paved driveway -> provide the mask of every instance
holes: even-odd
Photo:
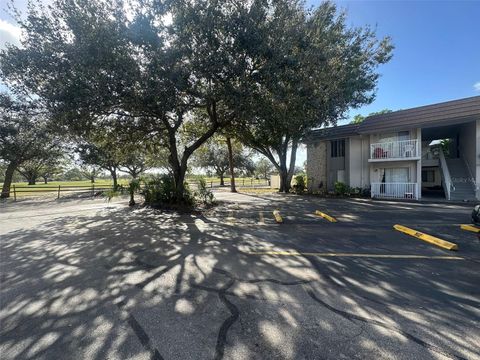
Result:
[[[0,316],[0,351],[2,359],[309,359],[421,359],[480,359],[480,244],[475,235],[460,230],[458,224],[468,222],[470,206],[432,205],[374,202],[367,200],[329,200],[305,197],[269,195],[251,196],[219,193],[217,197],[227,202],[204,214],[188,215],[168,214],[146,209],[129,209],[123,199],[109,204],[96,200],[26,202],[0,206],[1,305]],[[393,230],[393,224],[401,224],[458,243],[459,252],[448,252]],[[317,209],[336,217],[340,221],[333,224],[312,214]],[[276,225],[272,216],[273,209],[280,209],[285,223]]]

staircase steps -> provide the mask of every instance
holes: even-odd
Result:
[[[450,196],[452,200],[456,201],[475,200],[475,189],[473,181],[470,176],[466,165],[463,159],[459,158],[454,159],[446,159],[447,164],[450,175],[454,189],[452,189]]]

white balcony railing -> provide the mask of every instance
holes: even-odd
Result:
[[[374,198],[400,199],[419,199],[418,187],[418,183],[371,183],[371,197]]]
[[[418,147],[418,142],[416,138],[412,140],[405,140],[389,142],[375,143],[370,145],[370,159],[374,160],[389,159],[399,159],[418,158],[420,153]]]

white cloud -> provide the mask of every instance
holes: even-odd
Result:
[[[20,27],[13,25],[10,23],[4,20],[0,19],[0,49],[5,47],[6,43],[9,43],[15,45],[20,45],[20,41],[21,31]]]
[[[480,81],[476,82],[473,86],[473,87],[475,91],[479,91],[480,93]]]

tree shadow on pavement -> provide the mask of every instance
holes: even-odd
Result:
[[[276,227],[265,227],[260,230],[214,222],[200,215],[182,215],[145,209],[122,209],[100,212],[91,216],[67,216],[40,224],[37,228],[12,231],[2,235],[0,246],[1,274],[0,349],[3,359],[42,359],[65,358],[112,359],[287,358],[387,358],[402,354],[407,358],[472,358],[478,355],[478,290],[474,294],[471,282],[479,279],[470,273],[461,283],[445,283],[437,277],[425,276],[431,271],[429,263],[402,264],[396,273],[389,271],[394,264],[377,260],[339,259],[321,259],[311,256],[286,257],[248,254],[247,250],[260,242],[265,245],[282,230]],[[419,286],[408,287],[413,282]]]

